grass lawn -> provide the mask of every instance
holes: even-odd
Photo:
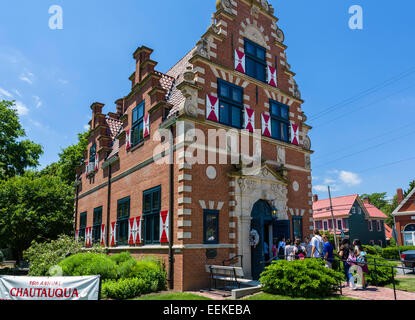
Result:
[[[286,296],[278,295],[274,295],[266,293],[261,293],[245,298],[241,299],[244,300],[356,300],[351,298],[337,295],[331,297],[318,299],[304,298],[294,298]]]
[[[407,278],[403,278],[395,279],[395,286],[397,290],[399,290],[411,292],[415,292],[415,277],[409,277]],[[393,284],[389,284],[389,285],[384,286],[388,288],[393,288]]]
[[[167,293],[165,294],[154,294],[146,295],[133,299],[134,300],[211,300],[209,298],[193,294],[187,293]]]

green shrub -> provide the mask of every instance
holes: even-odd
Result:
[[[384,266],[380,266],[368,265],[369,270],[369,274],[364,274],[368,284],[378,286],[383,286],[392,283],[392,273],[391,268],[386,266],[394,266],[394,264],[384,260],[381,256],[377,255],[367,255],[367,262],[376,264]],[[393,269],[394,277],[397,273],[395,268]],[[377,258],[379,259],[371,259],[371,257]]]
[[[279,294],[294,297],[317,298],[326,297],[331,295],[338,290],[339,284],[343,281],[344,275],[337,271],[325,267],[325,263],[318,259],[308,259],[304,260],[296,260],[291,262],[284,260],[273,262],[270,266],[266,267],[265,271],[261,274],[260,281],[263,286],[264,292],[272,294]]]
[[[75,241],[71,236],[62,235],[56,240],[48,242],[40,243],[33,241],[29,249],[25,251],[23,256],[30,264],[29,269],[29,276],[50,276],[49,271],[50,268],[58,264],[68,256],[83,252],[82,243]],[[96,246],[88,250],[91,252],[103,253],[104,249],[100,247]]]
[[[147,282],[145,279],[135,278],[129,279],[121,279],[116,281],[112,280],[102,282],[101,294],[101,298],[106,299],[111,299],[122,300],[134,298],[139,296],[145,294],[157,291],[157,288],[155,284],[151,282]]]
[[[120,265],[125,262],[130,261],[135,261],[135,259],[131,256],[130,252],[126,251],[115,255],[110,256],[110,259],[116,263],[118,265]]]
[[[381,246],[377,245],[375,245],[373,246],[376,251],[377,256],[378,255],[381,255],[382,254],[382,250],[383,250]]]
[[[0,250],[0,265],[2,265],[5,259],[3,252]]]
[[[117,266],[115,262],[108,256],[104,254],[88,253],[80,253],[73,256],[71,256],[60,262],[59,265],[62,269],[64,276],[79,276],[96,275],[100,275],[102,280],[111,279],[117,279]]]
[[[396,241],[392,236],[391,239],[390,239],[388,247],[395,247],[396,245]]]
[[[366,253],[370,255],[378,255],[379,253],[374,246],[366,245],[362,245],[363,248]]]
[[[399,252],[398,247],[389,247],[382,249],[382,257],[386,259],[391,259],[400,260]],[[403,252],[409,250],[415,250],[415,246],[400,246],[399,248],[401,252]]]

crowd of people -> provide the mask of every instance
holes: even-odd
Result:
[[[327,268],[333,269],[334,257],[334,249],[326,234],[321,235],[319,230],[314,230],[312,239],[306,237],[302,243],[298,238],[293,241],[289,239],[282,238],[274,241],[272,249],[273,258],[270,260],[285,260],[290,261],[299,260],[303,260],[307,258],[318,258],[324,260]],[[360,289],[365,290],[367,287],[365,276],[369,271],[366,260],[366,253],[363,248],[360,241],[356,239],[351,245],[349,239],[343,239],[337,252],[343,264],[343,268],[347,284],[351,289],[356,290]],[[355,278],[352,274],[353,270],[352,266],[360,266],[362,271],[360,275],[362,286],[358,287],[356,283]],[[267,243],[264,249],[266,260],[269,260],[269,247]]]

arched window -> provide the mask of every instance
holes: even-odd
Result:
[[[404,229],[403,233],[404,245],[408,246],[412,246],[415,245],[415,224],[408,224]]]

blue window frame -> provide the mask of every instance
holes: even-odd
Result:
[[[102,206],[94,209],[93,218],[93,226],[92,233],[93,243],[100,243],[101,235],[102,215]]]
[[[117,241],[118,245],[127,245],[128,243],[128,230],[130,214],[130,197],[125,198],[117,201]]]
[[[80,214],[80,224],[78,234],[79,241],[83,241],[85,238],[85,231],[87,224],[87,212],[84,212]]]
[[[294,240],[298,238],[298,239],[302,240],[303,238],[303,217],[294,216],[292,219],[293,228],[293,232]]]
[[[286,142],[289,142],[289,129],[290,125],[289,118],[289,107],[279,102],[270,99],[270,105],[272,136],[275,139]]]
[[[144,116],[145,103],[144,101],[141,103],[133,110],[132,115],[132,120],[131,141],[131,145],[132,147],[137,145],[141,143],[144,139],[144,120],[143,122]]]
[[[95,143],[91,146],[89,156],[89,163],[93,163],[95,162],[96,150],[96,143]]]
[[[161,187],[159,186],[154,188],[147,190],[143,192],[143,206],[144,240],[145,244],[156,244],[160,243],[160,222],[161,200]]]
[[[245,56],[246,70],[246,74],[260,81],[265,82],[266,80],[266,49],[262,47],[247,39],[245,39]]]
[[[242,88],[225,81],[218,79],[218,85],[219,107],[219,122],[223,124],[237,128],[242,128],[243,92]]]
[[[204,210],[203,231],[204,244],[218,244],[219,242],[219,211],[209,210]]]

